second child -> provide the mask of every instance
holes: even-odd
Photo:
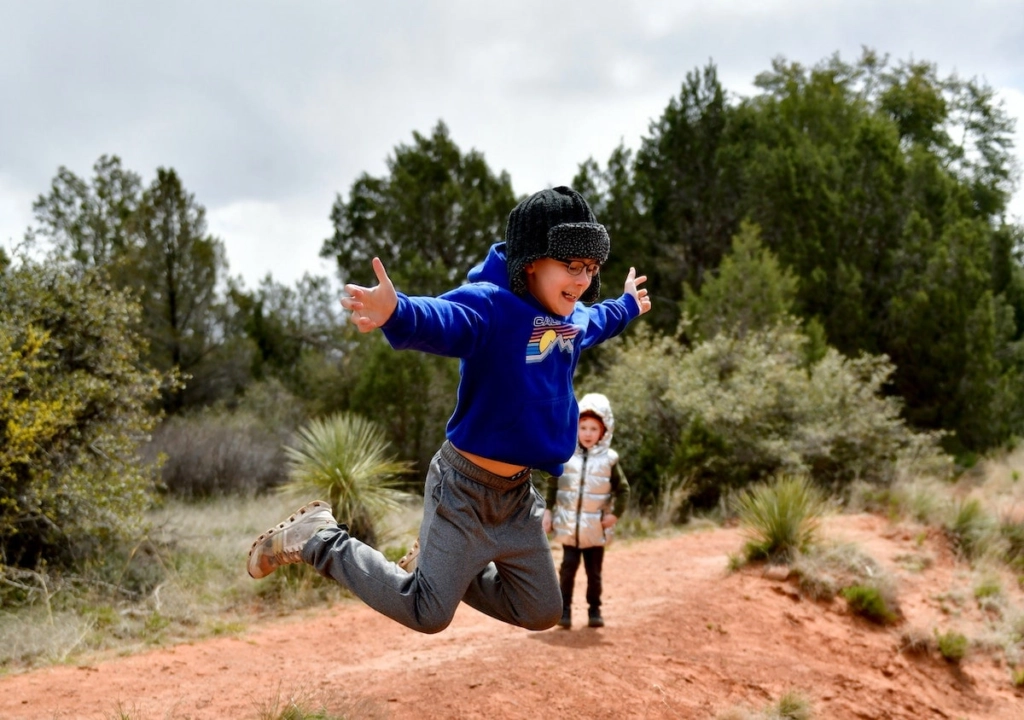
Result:
[[[571,626],[571,606],[576,575],[582,558],[587,578],[588,626],[594,628],[605,626],[601,611],[602,571],[605,548],[611,540],[613,529],[627,506],[629,485],[618,463],[618,454],[610,446],[615,424],[609,400],[604,394],[590,393],[581,398],[577,448],[573,456],[565,465],[563,474],[549,483],[547,505],[555,511],[546,510],[543,521],[545,532],[554,531],[554,540],[563,545],[563,555],[559,576],[563,607],[558,625],[568,630]]]

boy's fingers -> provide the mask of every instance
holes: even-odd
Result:
[[[384,285],[391,285],[391,282],[387,274],[382,262],[378,257],[374,257],[372,263],[373,268],[379,284]]]
[[[639,285],[646,281],[648,276],[644,275],[640,276],[635,278],[634,280],[634,284]]]
[[[635,268],[631,266],[627,274],[626,282],[634,281],[635,275]]]

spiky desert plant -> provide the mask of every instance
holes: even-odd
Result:
[[[744,551],[748,560],[766,559],[788,561],[814,543],[825,505],[820,493],[803,477],[781,476],[766,485],[757,485],[741,493],[737,500],[737,512],[747,540]]]
[[[326,497],[336,518],[348,524],[353,535],[374,546],[377,540],[377,527],[387,513],[398,508],[405,493],[396,488],[400,476],[413,470],[411,463],[397,460],[391,452],[389,444],[382,429],[370,420],[353,413],[338,413],[323,419],[313,419],[297,431],[294,445],[286,447],[289,481],[280,487],[282,492],[303,498]]]

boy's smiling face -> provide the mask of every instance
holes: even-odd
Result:
[[[599,267],[593,259],[581,258],[574,258],[564,261],[548,257],[544,257],[526,264],[525,269],[527,289],[542,306],[554,315],[567,316],[572,313],[578,300],[591,284],[593,274]],[[570,267],[577,268],[582,265],[581,271],[577,275],[570,274]]]

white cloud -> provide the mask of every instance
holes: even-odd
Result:
[[[272,202],[256,200],[240,200],[207,212],[208,231],[224,241],[231,276],[241,276],[249,288],[255,288],[262,279],[270,274],[276,282],[292,285],[308,272],[314,275],[334,276],[334,264],[318,256],[324,240],[331,235],[332,229],[325,210],[322,220],[317,220],[313,211],[304,201],[290,200],[282,202]]]

